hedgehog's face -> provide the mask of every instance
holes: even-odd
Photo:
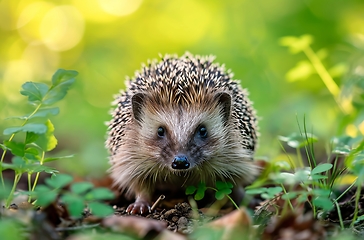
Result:
[[[168,168],[173,171],[187,171],[206,164],[217,155],[217,151],[227,145],[229,134],[228,128],[230,116],[231,98],[229,94],[223,93],[215,94],[203,104],[199,103],[187,105],[179,104],[157,104],[150,99],[155,99],[142,94],[133,95],[132,102],[134,118],[139,124],[140,145],[140,149],[144,150],[144,155],[150,155],[149,159],[157,162]]]

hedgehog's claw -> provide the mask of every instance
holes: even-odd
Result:
[[[148,203],[149,202],[143,201],[137,201],[131,204],[130,204],[126,210],[127,213],[134,215],[138,214],[141,215],[145,215],[149,213],[151,213],[151,208]]]

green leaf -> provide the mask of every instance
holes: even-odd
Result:
[[[229,188],[227,189],[233,188],[233,184],[229,182],[216,181],[216,187],[218,190],[223,189]]]
[[[267,188],[267,193],[271,196],[273,197],[277,194],[281,193],[283,189],[281,188],[283,187],[271,187]]]
[[[297,180],[295,175],[291,173],[285,172],[281,172],[279,173],[271,176],[271,177],[275,182],[280,183],[288,184],[289,185],[297,183]]]
[[[83,194],[94,187],[94,185],[92,183],[88,182],[78,182],[71,185],[71,191],[77,194]]]
[[[5,185],[0,185],[0,200],[3,200],[9,197],[11,190],[11,186],[12,185],[8,184],[8,182],[5,182]]]
[[[24,232],[25,231],[19,230],[23,228],[24,224],[24,222],[20,221],[25,219],[21,219],[21,220],[15,217],[2,217],[0,224],[0,233],[1,239],[7,240],[11,239],[12,240],[21,240],[25,239],[24,234],[25,236]]]
[[[290,46],[294,44],[299,40],[298,37],[290,36],[286,36],[281,38],[280,39],[279,41],[282,46]]]
[[[39,153],[38,149],[33,147],[30,147],[25,149],[25,153],[31,154],[34,155],[38,155]]]
[[[53,161],[61,159],[70,158],[74,157],[74,155],[66,155],[68,156],[55,157],[45,158],[43,161],[44,163]]]
[[[40,206],[47,206],[51,203],[56,200],[57,196],[58,195],[56,191],[52,191],[51,189],[44,185],[37,185],[35,189],[35,194],[37,201],[36,199],[36,204]]]
[[[16,165],[16,170],[21,171],[23,171],[26,164],[22,157],[18,156],[16,156],[12,158],[12,165],[13,163],[15,167]]]
[[[218,200],[222,200],[225,196],[226,195],[222,192],[220,191],[216,191],[218,192],[215,192],[215,198]]]
[[[74,83],[75,79],[74,77],[78,74],[76,71],[71,71],[60,69],[55,72],[52,78],[52,85],[50,89],[45,83],[40,83],[28,82],[22,85],[21,95],[28,96],[29,103],[36,104],[50,105],[62,99],[63,99],[71,85]]]
[[[282,199],[286,200],[290,200],[296,197],[297,197],[298,194],[295,192],[289,192],[291,193],[286,193],[282,195]]]
[[[115,198],[115,197],[112,191],[108,190],[110,189],[100,187],[100,188],[93,189],[92,191],[86,194],[85,199],[90,200],[110,200]]]
[[[53,75],[52,79],[52,83],[53,83],[51,88],[43,101],[43,104],[48,105],[54,104],[55,102],[59,101],[64,98],[71,85],[75,82],[75,77],[79,74],[75,71],[68,70],[60,69]]]
[[[25,161],[25,163],[22,167],[23,170],[24,168],[24,172],[30,173],[31,174],[38,171],[35,170],[41,165],[32,163],[27,163],[27,161]],[[41,172],[40,170],[39,172]]]
[[[203,191],[200,189],[198,189],[195,195],[194,199],[198,201],[199,200],[203,199],[205,194],[205,191]]]
[[[215,193],[215,198],[218,200],[222,200],[225,196],[230,194],[232,191],[231,189],[227,188],[223,189],[222,189],[216,192]]]
[[[30,147],[25,150],[25,154],[24,157],[30,161],[33,162],[39,162],[41,158],[39,155],[39,153],[38,149],[37,149],[33,147]]]
[[[265,193],[262,193],[260,196],[261,198],[266,199],[271,199],[272,198],[269,194]]]
[[[349,168],[350,166],[351,171],[352,171],[360,178],[362,177],[361,174],[363,172],[364,166],[364,151],[361,151],[361,152],[354,154],[351,153],[350,156],[352,160],[351,161],[346,163]],[[356,181],[360,182],[359,179]]]
[[[327,49],[323,48],[319,50],[316,52],[317,57],[321,60],[323,60],[328,56],[328,52]]]
[[[50,186],[57,189],[60,188],[64,187],[73,181],[73,177],[69,175],[63,174],[57,174],[59,175],[54,175],[50,178],[45,179],[45,182]]]
[[[355,223],[359,223],[359,222],[364,220],[364,215],[360,215],[362,216],[359,216],[355,222]]]
[[[6,128],[3,132],[4,135],[8,135],[19,132],[32,132],[38,134],[44,134],[47,130],[47,128],[45,124],[35,123],[28,123],[23,126],[19,127],[14,127]]]
[[[9,150],[13,153],[11,154],[18,156],[23,157],[25,153],[25,144],[20,142],[10,141],[5,140],[4,142],[4,146]]]
[[[44,193],[52,191],[50,188],[45,185],[37,185],[35,189],[35,192],[40,194],[44,194]]]
[[[42,165],[32,165],[31,169],[30,167],[28,171],[28,172],[33,173],[40,172],[44,172],[50,174],[55,174],[59,172],[57,169],[50,167]]]
[[[224,189],[222,189],[217,192],[220,192],[224,194],[224,195],[228,195],[232,193],[232,189],[228,188]]]
[[[295,133],[293,133],[287,137],[281,136],[279,136],[279,140],[280,140],[287,143],[287,145],[293,148],[301,148],[314,142],[317,142],[317,137],[310,133],[306,133],[303,135]]]
[[[291,169],[291,167],[289,163],[285,160],[281,160],[279,161],[275,161],[273,164],[275,165],[273,166],[280,170],[287,170]]]
[[[195,186],[188,186],[185,191],[186,196],[187,195],[191,195],[194,194],[197,189]]]
[[[313,200],[313,203],[316,207],[321,208],[326,211],[328,211],[332,209],[333,208],[333,204],[331,200],[329,198],[325,197],[318,197]]]
[[[113,208],[110,206],[102,203],[96,202],[92,202],[88,204],[92,214],[98,217],[105,217],[113,214],[114,212]]]
[[[50,122],[49,118],[45,124],[46,128],[47,126],[47,130],[44,134],[40,135],[39,136],[36,142],[36,143],[41,149],[45,151],[49,151],[53,150],[56,146],[57,144],[57,140],[53,134],[54,132],[54,127],[51,121]]]
[[[27,96],[28,96],[28,101],[34,104],[36,104],[41,103],[43,99],[47,93],[49,89],[49,88],[46,84],[42,83],[27,82],[22,85],[22,89],[20,92],[22,95]]]
[[[205,192],[207,188],[205,184],[206,183],[200,182],[198,185],[196,194],[195,195],[194,199],[196,200],[200,200],[204,198]]]
[[[38,196],[36,203],[36,204],[40,206],[45,206],[43,207],[47,206],[56,200],[58,194],[56,192],[52,191],[51,191],[49,192],[48,192]]]
[[[311,45],[313,41],[313,37],[310,35],[306,35],[308,34],[297,37],[291,37],[293,36],[282,37],[280,40],[281,45],[289,47],[291,53],[295,54],[300,52],[306,49]]]
[[[54,74],[52,77],[52,84],[53,86],[57,86],[61,84],[70,80],[70,79],[74,79],[78,74],[78,72],[73,70],[70,70],[58,69]]]
[[[340,77],[344,75],[348,70],[349,68],[347,64],[345,63],[339,63],[337,64],[328,70],[328,71],[332,78]]]
[[[0,170],[2,171],[4,170],[11,169],[15,171],[15,169],[18,167],[13,164],[6,163],[2,162],[2,164],[0,161],[0,166],[1,166]]]
[[[296,182],[307,182],[305,181],[309,180],[310,176],[310,171],[305,169],[301,169],[299,170],[298,170],[294,173],[294,177]]]
[[[317,165],[313,170],[312,168],[311,174],[314,175],[320,173],[325,172],[329,170],[333,167],[333,165],[329,163],[323,163],[325,164],[321,164]]]
[[[47,117],[52,115],[53,116],[58,115],[60,111],[59,107],[54,107],[52,108],[42,108],[37,111],[34,115],[30,116],[30,114],[24,116],[26,120],[27,119],[31,119],[41,117]]]
[[[32,114],[27,114],[23,116],[9,117],[5,119],[18,119],[23,120],[37,118],[44,118],[52,115],[53,116],[54,116],[60,113],[59,107],[56,107],[52,108],[40,108],[36,113]]]
[[[355,173],[359,173],[360,171],[360,166],[363,166],[362,160],[364,159],[364,140],[362,140],[357,147],[352,150],[346,160],[345,163],[348,168],[353,170],[357,172]],[[358,168],[359,166],[359,170]]]
[[[204,192],[207,188],[205,183],[204,182],[200,182],[197,187],[197,188],[203,190]]]
[[[299,61],[296,66],[287,72],[286,77],[289,82],[292,82],[300,80],[304,80],[311,76],[315,71],[311,63],[307,61]]]
[[[313,189],[312,192],[313,195],[318,196],[323,196],[328,197],[330,195],[331,191],[330,189],[326,189],[316,188],[318,189]]]
[[[308,198],[307,192],[303,192],[305,193],[300,194],[297,199],[298,202],[301,203],[305,202],[309,199]]]
[[[328,179],[328,176],[322,175],[313,175],[311,176],[312,180],[315,180]]]
[[[360,138],[355,138],[348,136],[343,136],[339,137],[334,137],[331,139],[331,143],[335,146],[342,146],[351,147],[353,144],[359,142],[357,141],[362,139]]]
[[[336,154],[349,155],[350,151],[351,151],[350,147],[346,146],[336,146],[332,151],[332,153]]]
[[[85,207],[84,200],[79,196],[71,194],[67,194],[66,192],[61,198],[62,201],[66,204],[71,216],[76,217],[81,217]]]
[[[266,192],[267,188],[259,188],[255,189],[249,189],[245,191],[246,194],[253,195],[264,193]]]
[[[354,165],[353,172],[356,173],[357,173],[358,177],[357,182],[360,183],[364,182],[364,158],[362,158],[360,166],[359,164]]]
[[[36,135],[34,132],[27,132],[26,135],[25,144],[27,144],[35,142],[38,138],[39,137],[37,133]]]

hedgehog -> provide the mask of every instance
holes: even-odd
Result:
[[[239,81],[233,79],[233,74],[222,65],[214,63],[215,56],[196,56],[186,52],[183,56],[171,55],[161,56],[161,61],[153,60],[142,66],[142,70],[135,72],[135,77],[127,80],[127,89],[116,96],[113,103],[116,107],[112,112],[112,119],[108,124],[108,135],[106,146],[110,153],[110,175],[115,185],[128,196],[136,201],[128,206],[127,212],[131,214],[145,214],[149,212],[154,192],[159,189],[184,189],[189,186],[203,182],[208,186],[214,186],[216,181],[231,182],[234,186],[232,195],[235,201],[241,201],[243,196],[243,187],[252,182],[257,174],[258,170],[253,158],[257,143],[258,130],[256,113],[248,96],[247,90],[242,88]]]

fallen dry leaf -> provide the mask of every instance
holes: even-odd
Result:
[[[139,238],[151,238],[156,236],[162,232],[168,225],[164,222],[152,219],[145,218],[134,216],[117,216],[113,215],[115,216],[108,217],[103,220],[101,224],[106,227],[111,228],[113,231],[127,233],[135,236]]]
[[[165,230],[167,229],[163,230],[154,240],[187,240],[187,237],[181,234],[173,232],[169,230]]]
[[[235,239],[239,236],[244,236],[244,239],[249,239],[250,234],[252,229],[252,222],[250,217],[245,208],[240,208],[242,209],[232,211],[232,212],[220,218],[209,223],[208,226],[218,230],[218,229],[223,230],[222,236],[221,239],[226,240]]]
[[[317,240],[325,238],[326,232],[320,222],[315,220],[313,216],[312,212],[304,213],[301,211],[293,213],[291,212],[282,217],[273,217],[270,223],[265,229],[262,236],[262,240],[272,240],[276,239],[283,240],[289,240],[293,239],[298,240]]]

